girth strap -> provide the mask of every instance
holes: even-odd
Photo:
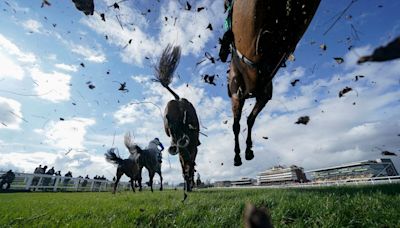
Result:
[[[234,54],[247,65],[251,67],[252,68],[253,68],[257,69],[259,65],[259,64],[256,63],[252,61],[242,54],[238,49],[233,46],[235,45],[231,45],[232,51],[232,55]]]

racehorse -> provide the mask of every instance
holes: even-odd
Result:
[[[125,145],[128,149],[131,154],[130,158],[135,160],[139,167],[139,173],[137,179],[139,183],[139,190],[143,189],[141,184],[142,176],[142,170],[144,166],[147,169],[149,174],[149,185],[151,188],[152,193],[153,191],[153,179],[156,172],[160,176],[160,180],[161,184],[160,191],[164,190],[163,189],[163,178],[161,172],[161,164],[159,161],[159,152],[155,149],[142,149],[137,145],[132,142],[131,136],[128,132],[125,136],[124,141]]]
[[[159,60],[158,66],[155,68],[156,74],[156,79],[153,80],[159,83],[173,95],[175,99],[168,102],[165,109],[164,116],[164,128],[168,137],[171,137],[171,145],[168,150],[171,155],[175,155],[179,153],[183,176],[185,181],[185,185],[184,190],[191,191],[194,185],[194,169],[197,152],[197,148],[200,144],[199,137],[199,123],[195,108],[187,99],[179,97],[169,86],[172,80],[175,71],[179,63],[181,52],[181,48],[178,46],[173,47],[169,44],[164,50]]]
[[[246,160],[250,160],[254,158],[254,154],[252,150],[252,141],[251,134],[254,123],[257,116],[272,97],[272,80],[280,67],[284,66],[286,60],[290,54],[294,51],[297,44],[309,25],[319,5],[320,0],[296,0],[298,1],[286,0],[275,1],[267,0],[225,0],[225,6],[229,9],[230,21],[233,37],[231,44],[232,52],[232,59],[228,79],[228,94],[231,98],[233,117],[234,117],[233,130],[235,138],[235,152],[234,165],[239,167],[242,163],[240,153],[239,137],[240,127],[239,121],[242,113],[242,109],[246,99],[251,98],[256,98],[256,103],[247,120],[247,135],[245,156]]]
[[[138,180],[139,176],[139,166],[136,160],[130,157],[127,159],[123,159],[118,155],[114,152],[118,149],[114,148],[110,148],[105,154],[106,160],[111,163],[114,164],[118,165],[116,176],[117,178],[114,185],[113,194],[115,194],[119,181],[122,175],[124,174],[130,177],[130,182],[133,192],[135,192],[134,181],[134,180]]]

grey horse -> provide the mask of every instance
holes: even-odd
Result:
[[[141,173],[144,166],[148,170],[149,174],[149,185],[151,188],[152,193],[153,191],[153,179],[156,172],[160,176],[160,180],[161,184],[160,191],[164,190],[162,184],[163,180],[161,172],[161,164],[159,161],[160,151],[155,147],[150,147],[146,149],[141,149],[138,145],[134,144],[129,133],[125,135],[124,141],[125,145],[128,149],[131,154],[130,159],[136,160],[139,166],[139,176],[138,180],[139,184],[139,190],[143,189],[141,183],[142,178]]]

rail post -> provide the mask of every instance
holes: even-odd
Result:
[[[36,191],[41,188],[39,187],[41,186],[43,177],[41,176],[39,179],[39,180],[35,188],[35,192]]]
[[[74,179],[74,185],[75,191],[78,191],[80,179]]]
[[[92,180],[91,187],[90,186],[90,191],[93,192],[94,182],[94,180]]]
[[[33,176],[31,174],[28,178],[27,176],[26,186],[25,184],[25,190],[29,190],[31,186],[33,180]]]
[[[57,190],[60,179],[59,175],[58,177],[57,175],[55,178],[54,188],[53,186],[53,191],[56,192]]]

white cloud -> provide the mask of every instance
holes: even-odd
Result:
[[[18,48],[18,46],[1,34],[0,35],[0,50],[1,50],[11,55],[15,55],[19,61],[27,63],[32,63],[36,62],[36,58],[34,54],[32,53],[25,53]]]
[[[1,153],[0,160],[1,168],[5,170],[11,169],[15,171],[33,173],[34,170],[39,164],[44,165],[48,165],[53,164],[55,160],[57,155],[53,153],[43,152],[31,152],[27,153],[11,152],[2,154]]]
[[[106,61],[106,57],[105,55],[100,49],[96,50],[85,47],[81,45],[72,45],[71,50],[71,51],[84,57],[85,60],[97,63],[102,63]]]
[[[40,134],[44,135],[46,138],[45,143],[46,143],[53,147],[60,149],[68,150],[69,148],[76,149],[85,149],[84,144],[85,136],[87,132],[87,128],[95,124],[95,119],[81,118],[74,117],[74,118],[68,120],[56,122],[52,121],[47,125],[45,129],[36,129],[35,131]]]
[[[140,83],[146,83],[150,82],[151,76],[141,75],[137,75],[135,76],[131,76],[131,77],[135,82]]]
[[[68,101],[70,98],[70,88],[69,84],[71,80],[71,76],[67,74],[61,73],[55,71],[51,73],[47,73],[43,72],[36,68],[32,68],[30,72],[32,79],[36,81],[37,85],[34,89],[39,96],[39,98],[43,99],[48,100],[55,103],[64,101]]]
[[[61,63],[59,64],[55,64],[55,67],[60,69],[63,70],[71,72],[77,72],[78,70],[78,66],[74,65],[69,65]]]
[[[20,129],[20,125],[22,121],[23,116],[21,110],[21,105],[18,101],[11,99],[3,97],[0,97],[0,129],[12,129],[17,130],[15,129]]]
[[[121,52],[121,57],[124,62],[142,65],[146,61],[146,57],[154,60],[168,43],[181,46],[183,55],[193,54],[198,55],[203,52],[205,45],[213,36],[213,32],[207,29],[208,24],[211,23],[215,30],[221,26],[224,16],[221,12],[223,8],[221,1],[202,0],[192,7],[208,5],[207,9],[201,12],[181,10],[181,5],[174,1],[166,1],[160,8],[160,14],[157,20],[157,27],[156,35],[152,35],[147,31],[149,25],[146,19],[139,10],[127,2],[121,3],[120,13],[118,12],[119,18],[125,29],[121,28],[114,11],[107,11],[105,16],[107,21],[102,21],[100,17],[84,17],[81,22],[99,34],[108,36],[108,42],[122,49]],[[104,7],[114,3],[111,1],[105,1]],[[127,45],[130,39],[132,39],[131,44]],[[166,16],[169,21],[164,21]]]
[[[148,36],[140,27],[136,27],[132,28],[127,26],[122,30],[115,16],[110,12],[111,15],[106,14],[106,22],[102,21],[99,17],[90,17],[82,19],[82,23],[86,25],[92,29],[99,34],[108,36],[108,42],[120,48],[125,48],[121,50],[121,57],[124,62],[129,63],[134,63],[142,65],[146,57],[154,57],[161,51],[161,47],[159,45],[155,45],[156,43],[154,38]],[[137,16],[141,14],[135,10],[130,10],[129,7],[120,7],[128,12],[124,15],[132,15],[127,18],[121,18],[122,23],[127,24],[133,21],[137,21]],[[130,45],[126,46],[131,38],[132,40]],[[143,23],[136,26],[144,26]]]
[[[31,19],[24,21],[22,24],[24,28],[30,32],[41,33],[42,24],[38,21]]]
[[[24,71],[20,65],[16,64],[13,60],[6,56],[1,53],[0,54],[0,62],[2,65],[2,69],[0,72],[0,77],[13,78],[13,79],[22,80],[24,76]]]
[[[196,55],[203,54],[203,51],[206,44],[213,36],[213,32],[207,29],[210,22],[215,30],[221,25],[224,20],[223,7],[223,1],[199,1],[193,8],[206,5],[208,6],[206,11],[198,12],[194,10],[190,11],[185,10],[181,10],[182,6],[176,1],[167,1],[166,4],[161,7],[159,20],[161,24],[161,30],[159,35],[159,39],[164,47],[169,43],[181,46],[183,56],[192,53]],[[164,19],[166,17],[170,19],[166,23]],[[175,22],[175,17],[177,18]]]

